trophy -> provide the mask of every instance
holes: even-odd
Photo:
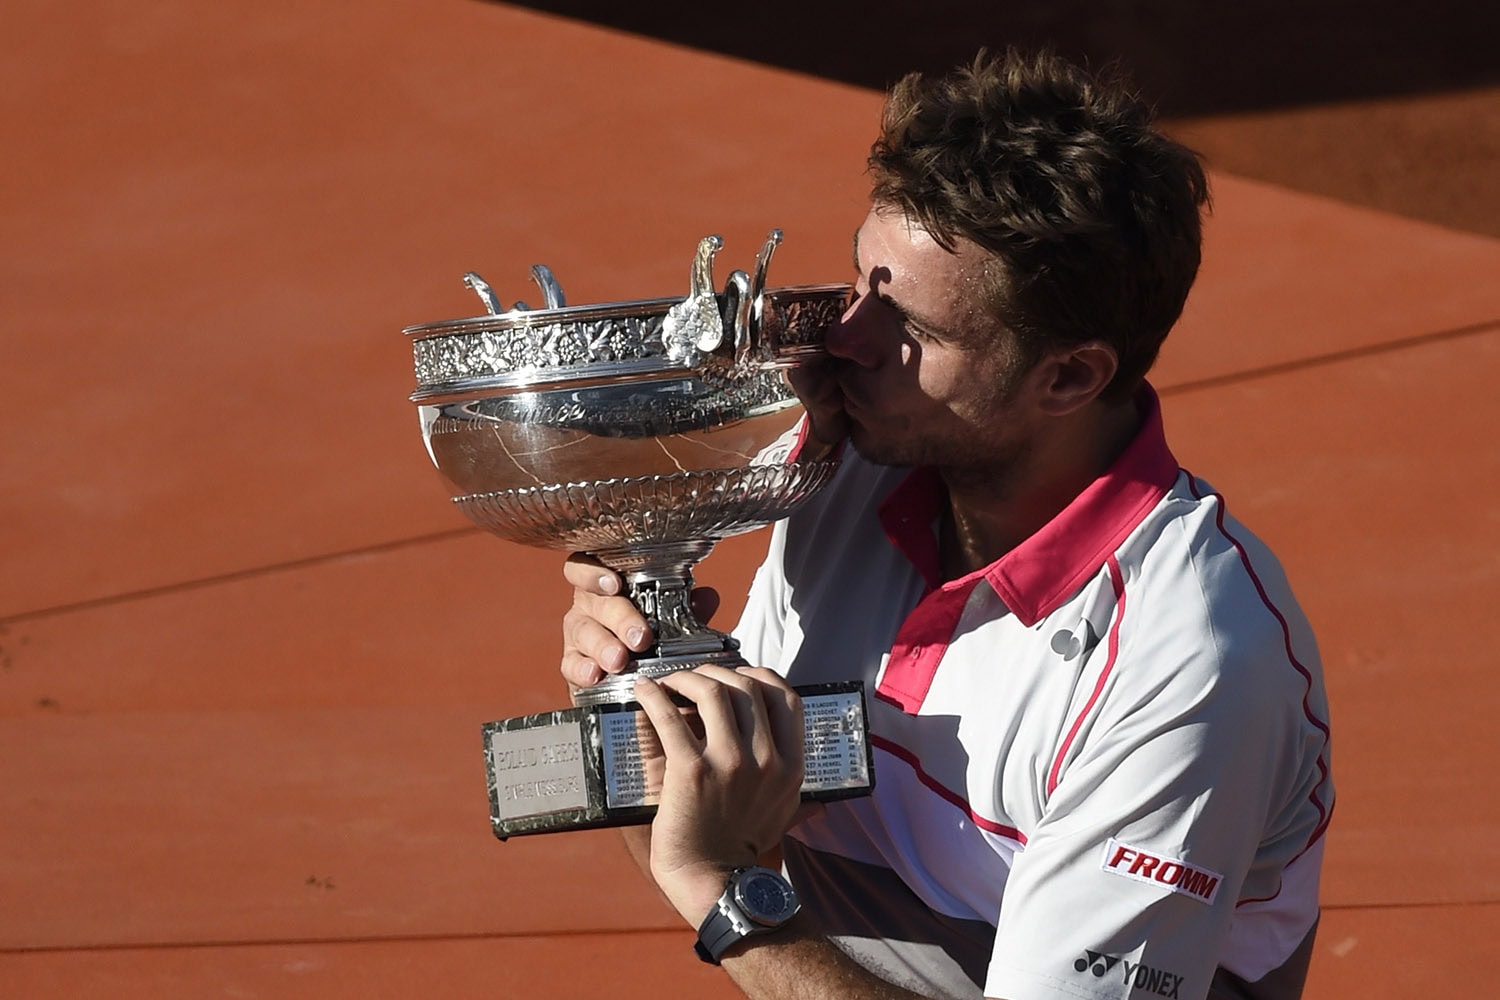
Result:
[[[492,822],[497,837],[646,822],[654,815],[660,775],[651,775],[655,732],[633,697],[634,679],[709,664],[744,666],[734,638],[700,623],[691,609],[692,569],[724,537],[755,529],[787,515],[826,484],[837,467],[836,452],[793,435],[802,408],[787,382],[786,370],[820,356],[823,332],[847,306],[849,285],[831,284],[766,289],[766,271],[782,233],[772,230],[750,273],[734,270],[721,293],[714,289],[713,260],[723,243],[719,236],[704,237],[693,255],[688,296],[571,307],[548,267],[531,268],[545,304],[535,310],[520,302],[507,311],[489,285],[472,271],[463,278],[485,303],[486,315],[410,327],[422,433],[432,461],[454,490],[453,500],[473,523],[509,541],[566,551],[586,551],[622,576],[629,597],[651,623],[656,642],[620,674],[574,693],[572,708],[487,723],[483,728]],[[826,800],[868,794],[873,782],[861,683],[801,686],[806,721],[804,798]]]

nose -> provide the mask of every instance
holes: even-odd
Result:
[[[831,356],[849,361],[862,367],[873,368],[878,362],[877,345],[874,333],[874,306],[878,304],[872,296],[861,296],[856,292],[847,308],[825,333],[825,348]]]

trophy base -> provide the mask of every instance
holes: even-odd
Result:
[[[708,649],[681,655],[668,655],[633,659],[631,670],[620,674],[611,675],[595,685],[576,689],[573,694],[574,705],[580,707],[630,703],[634,703],[634,687],[636,679],[643,676],[656,679],[677,671],[707,665],[716,665],[733,669],[748,666],[747,662],[736,650],[738,645],[730,646],[724,643],[717,643]],[[722,636],[729,644],[735,641]]]
[[[647,775],[641,745],[655,743],[654,729],[636,702],[589,705],[486,723],[483,728],[492,824],[495,835],[503,840],[512,836],[648,823],[656,812],[659,777]],[[875,785],[862,681],[796,687],[803,700],[806,733],[803,800],[827,801],[868,795]]]

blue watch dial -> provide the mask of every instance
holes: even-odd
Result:
[[[769,870],[749,871],[739,880],[736,891],[736,901],[747,916],[758,923],[772,925],[784,922],[796,909],[796,895],[781,876]]]

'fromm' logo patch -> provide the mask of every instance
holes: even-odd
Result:
[[[1213,903],[1223,877],[1215,872],[1189,865],[1181,860],[1162,856],[1111,839],[1106,846],[1102,867],[1104,871],[1141,882],[1156,885],[1190,897],[1206,904]]]

